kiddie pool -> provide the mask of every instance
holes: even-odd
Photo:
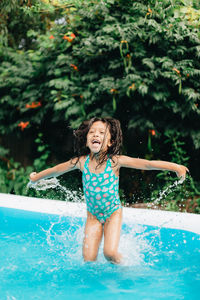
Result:
[[[41,300],[88,299],[130,300],[186,299],[190,300],[199,299],[200,277],[200,215],[128,208],[123,208],[123,223],[120,244],[120,250],[124,257],[122,265],[114,265],[106,261],[103,255],[101,246],[97,262],[93,263],[84,263],[82,256],[82,243],[86,213],[85,204],[42,199],[4,194],[0,194],[0,299],[4,300],[43,299]]]

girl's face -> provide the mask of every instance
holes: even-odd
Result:
[[[107,124],[100,121],[96,121],[91,126],[87,135],[87,141],[86,145],[90,150],[93,154],[97,153],[101,151],[106,151],[111,144],[111,135],[108,127]]]

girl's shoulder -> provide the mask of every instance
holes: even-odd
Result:
[[[120,155],[114,155],[111,159],[111,164],[112,168],[119,168],[119,159]]]
[[[82,172],[84,168],[84,167],[87,157],[87,155],[83,155],[85,156],[81,156],[74,159],[78,160],[77,162],[77,166]]]

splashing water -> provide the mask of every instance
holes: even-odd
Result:
[[[149,233],[143,233],[144,228],[134,223],[134,227],[125,232],[122,231],[120,241],[119,252],[123,253],[123,266],[140,266],[151,265],[154,260],[155,253],[153,244],[155,239],[160,239],[160,231],[164,225],[156,229],[152,229]],[[48,229],[40,228],[45,232],[47,244],[51,247],[52,251],[56,251],[56,249],[66,254],[72,259],[78,261],[82,255],[82,243],[84,236],[84,226],[79,226],[73,234],[73,226],[77,227],[76,221],[70,221],[72,222],[70,226],[67,230],[64,229],[58,233],[55,228],[58,227],[62,224],[62,218],[65,217],[64,212],[56,222],[52,222]],[[65,199],[75,202],[84,202],[84,196],[78,191],[72,191],[61,185],[61,184],[57,178],[54,177],[50,179],[43,179],[36,182],[29,182],[26,188],[33,188],[38,191],[44,191],[48,189],[58,189],[65,194]],[[159,197],[154,201],[154,205],[158,205],[161,200],[170,193],[172,189],[173,189],[183,182],[182,180],[178,180],[159,193]],[[103,239],[99,250],[98,262],[102,264],[107,263],[103,255]],[[151,258],[147,263],[145,259],[147,252]],[[149,235],[154,236],[154,239],[149,239]],[[67,245],[70,241],[71,246]]]
[[[54,178],[46,179],[42,179],[36,182],[34,182],[30,181],[27,186],[28,190],[29,188],[33,188],[37,190],[45,190],[53,188],[57,188],[58,187],[62,189],[64,192],[66,188],[60,185],[59,180],[57,178],[53,177]]]
[[[175,188],[179,185],[183,183],[183,182],[185,180],[181,179],[176,181],[170,185],[165,189],[159,193],[159,195],[153,202],[153,203],[155,206],[159,204],[161,200],[165,197]]]
[[[82,256],[82,245],[84,237],[84,223],[79,224],[79,221],[74,218],[69,219],[67,227],[66,226],[65,216],[59,216],[59,220],[52,222],[48,228],[41,227],[41,230],[45,233],[46,237],[46,241],[51,250],[51,252],[65,260],[65,262],[71,265],[83,263]],[[123,255],[122,266],[135,266],[148,266],[153,265],[153,260],[151,259],[146,260],[147,254],[148,252],[148,256],[154,257],[156,251],[150,236],[154,235],[159,239],[160,234],[160,230],[154,229],[144,233],[144,227],[140,225],[136,224],[132,227],[123,227],[122,233],[120,238],[120,242],[119,251]],[[103,253],[104,238],[103,237],[99,250],[98,259],[96,263],[102,265],[107,265],[107,261],[104,256]]]
[[[68,201],[77,202],[82,202],[84,201],[84,197],[83,193],[79,190],[80,191],[75,191],[68,189],[60,184],[60,182],[57,178],[53,177],[54,178],[46,179],[42,179],[36,182],[34,182],[30,181],[27,185],[27,189],[32,188],[38,191],[45,191],[49,189],[58,189],[65,195],[65,199]]]
[[[41,227],[41,230],[46,233],[46,238],[47,244],[51,247],[52,251],[56,251],[56,249],[62,252],[64,251],[71,259],[79,260],[82,255],[82,243],[84,235],[84,226],[79,226],[74,234],[72,229],[74,226],[77,227],[76,221],[71,220],[71,225],[67,230],[63,229],[62,231],[57,232],[56,228],[60,226],[63,222],[62,218],[65,217],[64,212],[55,223],[53,221],[47,229]],[[140,225],[135,226],[127,232],[123,232],[120,239],[120,246],[119,250],[123,255],[123,266],[135,266],[144,264],[144,252],[149,251],[153,253],[153,250],[150,242],[146,240],[146,236],[140,235],[143,230]],[[48,189],[58,189],[65,194],[65,199],[70,200],[74,202],[83,202],[84,198],[83,193],[80,198],[80,191],[72,191],[61,185],[57,178],[54,177],[49,179],[43,179],[36,182],[29,182],[26,189],[32,188],[38,191],[44,191]],[[103,255],[103,239],[99,251],[98,262],[102,264],[107,263]],[[71,247],[68,247],[69,241],[73,242],[75,243],[71,243]]]

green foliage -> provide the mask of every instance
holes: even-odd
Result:
[[[197,185],[194,181],[192,177],[188,175],[184,183],[182,184],[176,184],[178,179],[171,176],[169,176],[169,172],[164,171],[157,174],[158,179],[164,182],[160,186],[160,191],[158,187],[152,194],[151,199],[153,199],[155,205],[157,205],[168,210],[179,211],[186,211],[191,212],[200,213],[200,191],[197,187]],[[185,142],[180,140],[180,134],[178,133],[174,135],[171,131],[165,134],[167,138],[165,144],[170,143],[171,147],[170,155],[171,157],[171,161],[180,164],[187,166],[188,164],[189,158],[185,149],[184,150]]]
[[[19,195],[26,195],[26,187],[29,180],[28,179],[29,174],[33,171],[33,167],[28,167],[26,168],[22,167],[20,163],[16,162],[12,159],[8,158],[9,151],[6,149],[2,147],[0,147],[0,192],[3,193],[11,193]]]
[[[42,17],[45,9],[49,11],[49,26],[44,33],[33,26],[29,26],[29,30],[24,30],[25,37],[33,42],[28,49],[24,47],[18,53],[9,48],[2,48],[2,54],[0,82],[1,102],[4,106],[4,112],[1,112],[0,123],[1,134],[19,129],[16,122],[21,121],[30,121],[29,129],[38,125],[51,113],[53,122],[66,121],[76,128],[86,117],[90,118],[95,115],[111,115],[120,119],[129,129],[133,128],[138,129],[142,133],[147,132],[149,128],[156,128],[159,132],[179,131],[183,137],[191,138],[196,148],[200,148],[198,123],[200,114],[199,108],[200,92],[199,86],[200,66],[199,62],[200,52],[200,41],[198,27],[184,19],[177,13],[178,9],[171,1],[152,1],[130,2],[122,1],[100,1],[92,2],[88,1],[66,2],[66,5],[58,1],[53,5],[48,1],[39,2],[33,1],[31,7],[22,6],[24,14],[30,13],[33,18],[36,14]],[[25,106],[34,102],[41,102],[41,107],[32,109]],[[58,19],[57,10],[62,18]],[[70,38],[73,33],[75,38]]]
[[[24,168],[19,162],[15,162],[12,158],[9,158],[9,151],[1,146],[0,149],[0,192],[5,193],[11,193],[19,195],[27,195],[31,196],[35,195],[35,192],[28,192],[27,185],[29,181],[29,177],[30,173],[36,170],[38,172],[47,167],[48,167],[47,161],[49,154],[48,145],[44,144],[42,138],[42,134],[40,133],[35,141],[36,144],[38,145],[37,150],[39,157],[34,160],[33,167],[31,166]],[[36,192],[37,196],[39,194]]]
[[[39,34],[45,32],[49,22],[49,18],[47,13],[38,14],[36,11],[30,12],[31,6],[37,5],[40,1],[34,0],[1,0],[0,3],[0,45],[7,46],[11,47],[15,49],[27,49],[34,46],[34,41],[27,36],[26,37],[26,33],[30,28],[37,30]]]
[[[49,147],[43,141],[43,135],[40,133],[35,141],[37,148],[38,157],[33,161],[33,167],[29,166],[25,168],[18,162],[16,162],[12,159],[9,158],[9,152],[6,148],[0,147],[0,193],[13,193],[11,194],[30,196],[51,199],[63,200],[72,201],[82,201],[83,197],[82,191],[80,190],[81,186],[80,182],[81,182],[80,174],[76,174],[76,176],[73,174],[69,174],[60,178],[60,184],[55,188],[51,188],[44,190],[38,190],[34,188],[28,188],[29,178],[30,173],[34,171],[38,172],[45,168],[52,167],[48,164],[49,152]]]
[[[39,133],[37,139],[36,138],[35,142],[38,146],[37,147],[37,151],[39,155],[39,157],[35,159],[33,165],[37,173],[38,172],[39,172],[46,168],[50,167],[47,162],[49,157],[50,153],[48,145],[46,145],[43,141],[43,134],[41,133]]]

